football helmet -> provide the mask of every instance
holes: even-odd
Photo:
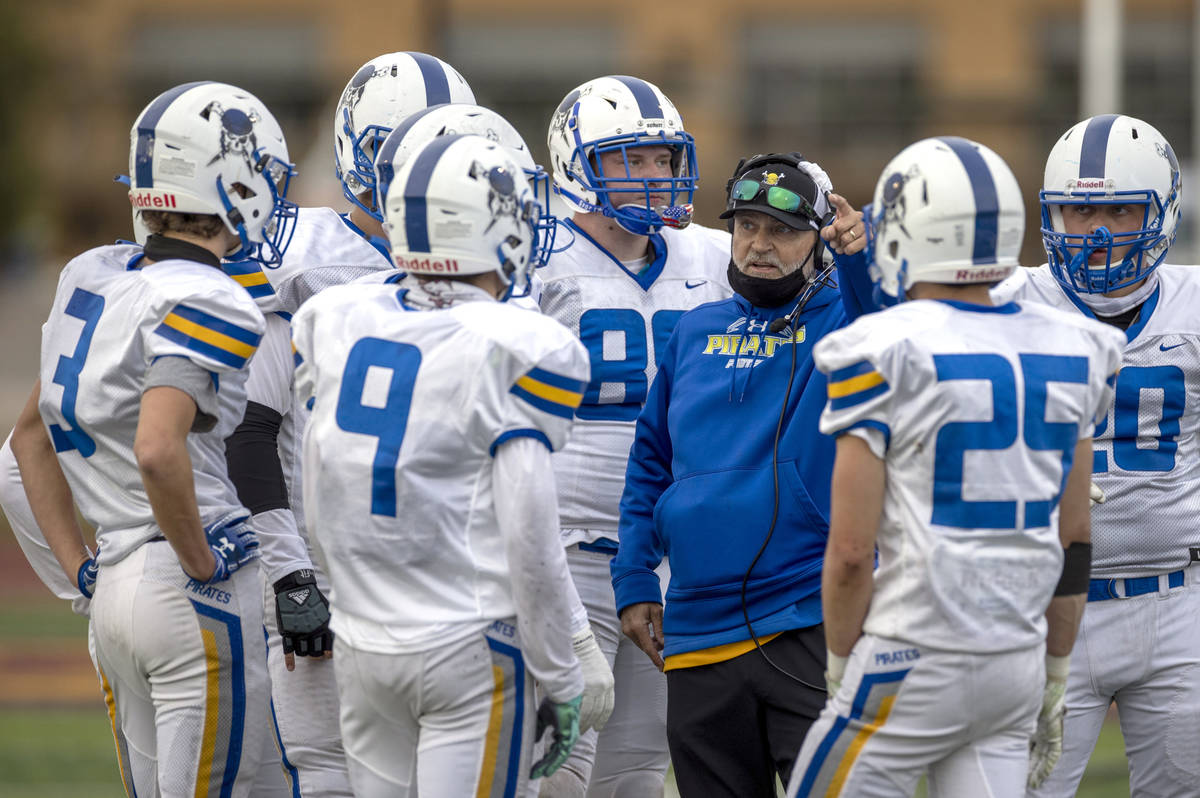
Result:
[[[877,183],[872,204],[863,215],[869,223],[867,257],[877,301],[885,305],[905,300],[907,291],[916,281],[954,285],[1002,281],[1019,266],[1018,258],[1024,232],[1024,205],[1018,184],[1008,165],[996,153],[979,143],[958,137],[938,137],[919,141],[902,150],[884,169]]]
[[[458,134],[435,137],[413,152],[395,172],[384,205],[384,223],[396,267],[420,276],[461,276],[496,272],[508,288],[502,299],[527,293],[540,208],[519,164],[507,148],[480,136]]]
[[[199,82],[180,85],[159,95],[139,114],[131,130],[129,198],[133,208],[135,234],[144,245],[148,231],[138,215],[144,210],[217,215],[241,241],[241,248],[227,258],[256,260],[270,266],[279,262],[295,227],[296,205],[285,200],[294,171],[281,128],[264,104],[247,91],[224,83]]]
[[[1181,213],[1181,180],[1178,160],[1169,143],[1154,127],[1139,119],[1121,115],[1101,115],[1079,122],[1067,131],[1052,148],[1046,164],[1043,188],[1039,195],[1041,210],[1041,232],[1051,271],[1064,288],[1081,293],[1106,293],[1145,279],[1162,261],[1175,238]],[[1062,205],[1134,205],[1142,211],[1140,229],[1116,234],[1102,226],[1089,234],[1069,234],[1065,231]],[[1106,254],[1105,263],[1089,264],[1090,257],[1098,251]],[[1114,264],[1114,249],[1129,246],[1126,255]]]
[[[691,222],[693,196],[699,182],[693,137],[685,131],[681,117],[669,99],[654,85],[638,78],[617,75],[592,79],[567,94],[550,120],[548,142],[555,190],[572,210],[585,213],[601,213],[615,220],[623,229],[638,235],[650,235],[665,226],[684,227]],[[670,179],[652,180],[630,177],[628,149],[655,145],[667,145],[672,151]],[[609,175],[602,172],[600,154],[619,151],[625,160],[625,173]],[[609,195],[640,192],[643,200],[614,206]],[[665,202],[652,202],[651,194],[668,197]]]
[[[536,268],[545,265],[552,250],[558,219],[551,213],[549,176],[541,166],[535,163],[524,140],[509,122],[493,110],[472,104],[442,104],[412,114],[392,130],[380,145],[376,162],[376,183],[379,195],[385,204],[388,190],[396,172],[414,152],[437,136],[459,134],[475,134],[505,146],[524,172],[541,209],[537,228],[537,247],[532,257]]]
[[[378,146],[391,130],[409,115],[432,105],[447,103],[475,103],[474,95],[463,77],[450,65],[431,55],[418,52],[397,52],[381,55],[367,62],[354,75],[344,89],[335,112],[334,127],[335,172],[347,199],[377,220],[383,220],[375,187],[374,162]],[[369,193],[365,202],[360,196]]]

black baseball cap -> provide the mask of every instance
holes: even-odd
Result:
[[[782,156],[778,161],[769,155],[755,157],[741,165],[727,185],[727,207],[719,218],[730,219],[738,210],[754,210],[771,216],[795,229],[819,230],[823,219],[830,213],[830,207],[827,199],[808,172],[796,165],[795,156]]]

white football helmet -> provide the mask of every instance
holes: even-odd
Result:
[[[684,130],[683,121],[673,104],[655,85],[635,77],[608,76],[590,80],[569,93],[560,104],[550,123],[548,141],[555,190],[572,210],[585,213],[603,213],[634,234],[649,235],[665,226],[684,227],[691,222],[693,196],[698,183],[694,138]],[[630,177],[627,159],[624,175],[604,175],[598,155],[611,151],[625,152],[632,147],[663,145],[672,148],[672,178],[653,181]],[[610,193],[642,192],[645,201],[615,207],[609,199]],[[670,195],[665,203],[651,202],[651,193]]]
[[[1024,205],[1018,184],[1008,165],[996,153],[981,144],[958,137],[940,137],[921,140],[905,148],[884,169],[877,184],[872,205],[864,214],[870,223],[867,257],[878,300],[884,305],[905,300],[907,290],[916,282],[958,285],[1001,281],[1016,269],[1024,231]]]
[[[502,299],[527,293],[540,208],[519,164],[506,147],[477,135],[443,135],[426,142],[396,171],[384,204],[384,223],[396,267],[420,276],[466,276],[495,271],[509,288]]]
[[[335,171],[347,199],[379,221],[383,219],[375,188],[374,161],[378,146],[391,130],[409,115],[432,105],[447,103],[475,103],[472,91],[464,79],[453,67],[434,56],[418,52],[397,52],[381,55],[367,62],[354,75],[344,89],[335,113],[334,126]],[[365,203],[359,196],[369,192]]]
[[[546,264],[554,242],[557,220],[550,210],[549,177],[543,168],[535,163],[524,140],[513,126],[495,111],[478,105],[457,103],[433,106],[413,114],[396,126],[379,147],[375,165],[378,194],[384,203],[394,175],[413,153],[439,135],[474,134],[499,143],[507,148],[523,171],[533,190],[541,212],[536,230],[537,240],[532,258],[536,268]]]
[[[268,265],[279,263],[293,231],[297,206],[285,201],[291,177],[295,174],[280,126],[264,104],[247,91],[224,83],[198,82],[178,86],[159,95],[139,114],[131,130],[129,198],[133,208],[135,234],[143,245],[148,232],[138,214],[144,210],[217,215],[242,242],[241,248],[227,258],[256,260]]]
[[[1164,258],[1175,237],[1181,213],[1181,179],[1178,161],[1169,143],[1154,127],[1139,119],[1120,115],[1101,115],[1079,122],[1067,131],[1052,148],[1046,164],[1043,189],[1040,193],[1042,236],[1052,273],[1063,286],[1075,292],[1104,293],[1138,282],[1148,276]],[[1103,226],[1091,234],[1071,235],[1065,232],[1061,206],[1066,205],[1128,205],[1142,208],[1141,228],[1129,233],[1113,233]],[[1113,248],[1130,247],[1119,263],[1112,263]],[[1106,252],[1105,264],[1088,264],[1094,252]]]

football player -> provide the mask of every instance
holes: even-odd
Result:
[[[268,660],[284,762],[300,793],[307,796],[350,796],[350,788],[338,726],[337,692],[332,668],[319,660],[332,654],[325,577],[314,561],[304,527],[298,442],[308,414],[295,400],[289,319],[304,301],[324,288],[387,269],[392,265],[383,242],[373,165],[379,146],[392,128],[428,104],[472,99],[470,88],[453,68],[430,54],[399,52],[378,56],[358,69],[343,91],[334,118],[336,170],[352,209],[347,215],[325,207],[299,208],[295,233],[280,264],[264,269],[255,261],[225,263],[226,270],[253,295],[266,316],[267,327],[248,377],[246,415],[226,445],[229,471],[240,498],[253,514],[252,523],[260,536],[268,634]]]
[[[877,289],[901,304],[857,321],[817,343],[813,357],[830,382],[820,429],[837,437],[830,530],[822,580],[830,701],[805,739],[789,787],[789,796],[888,796],[913,794],[922,773],[928,774],[931,795],[1016,795],[1024,789],[1036,719],[1035,763],[1045,756],[1046,731],[1059,719],[1062,693],[1038,689],[1048,674],[1063,670],[1084,607],[1090,554],[1088,502],[1092,428],[1111,400],[1124,337],[1110,327],[1034,303],[993,305],[988,288],[1015,271],[1025,223],[1020,187],[1005,163],[990,150],[966,139],[947,137],[916,142],[885,167],[874,192],[871,270]]]
[[[258,767],[272,749],[269,681],[261,647],[263,608],[256,539],[227,476],[222,443],[244,414],[246,367],[264,331],[264,319],[248,294],[220,269],[222,256],[277,264],[296,218],[285,196],[293,171],[281,130],[267,108],[248,92],[226,84],[202,82],[179,85],[156,98],[140,113],[131,131],[130,200],[148,236],[143,247],[117,244],[88,251],[65,266],[43,334],[41,378],[13,433],[12,445],[38,526],[66,572],[91,602],[89,645],[109,709],[123,782],[130,795],[288,795],[282,772]],[[98,550],[94,555],[84,546],[72,500],[97,531]]]
[[[550,452],[563,446],[587,378],[587,352],[564,328],[543,316],[496,302],[526,288],[539,209],[521,169],[505,147],[478,136],[448,135],[433,139],[395,170],[384,208],[395,263],[411,275],[405,286],[358,284],[328,289],[304,305],[294,319],[298,397],[314,402],[304,445],[304,489],[309,521],[328,562],[343,736],[352,785],[357,796],[462,795],[522,795],[528,780],[550,774],[564,761],[576,739],[583,681],[570,638],[569,576],[559,542]],[[536,713],[537,730],[553,729],[547,755],[529,771],[535,721],[532,676],[546,697]]]
[[[1058,689],[1067,689],[1062,759],[1035,796],[1074,795],[1111,703],[1116,701],[1130,764],[1132,794],[1195,795],[1200,765],[1190,751],[1200,731],[1200,683],[1193,677],[1200,665],[1200,645],[1194,628],[1200,609],[1195,563],[1200,560],[1200,537],[1194,528],[1200,472],[1197,435],[1200,429],[1200,328],[1194,320],[1200,280],[1192,267],[1164,263],[1182,215],[1180,167],[1171,145],[1150,123],[1127,116],[1101,115],[1079,122],[1062,135],[1048,155],[1041,198],[1042,234],[1049,262],[1036,269],[1021,270],[995,290],[996,299],[1034,300],[1107,323],[1124,332],[1124,356],[1113,403],[1096,428],[1092,478],[1107,499],[1092,509],[1094,553],[1087,609],[1070,662],[1070,675],[1058,676]]]
[[[655,85],[635,77],[607,76],[588,81],[567,94],[550,120],[548,139],[555,191],[574,214],[560,225],[558,249],[539,273],[544,285],[540,308],[578,336],[590,355],[591,371],[571,441],[554,459],[563,540],[573,579],[589,616],[591,629],[616,677],[616,704],[605,730],[585,732],[565,768],[541,785],[542,796],[660,796],[669,759],[665,730],[666,686],[662,673],[620,632],[608,565],[617,548],[618,508],[636,419],[655,374],[658,355],[684,310],[731,295],[726,275],[730,249],[729,233],[690,224],[698,177],[694,143],[673,103]],[[586,646],[589,629],[576,630],[579,650]]]

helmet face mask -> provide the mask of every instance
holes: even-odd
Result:
[[[430,139],[395,170],[384,204],[385,227],[396,266],[418,276],[451,277],[496,273],[507,288],[501,299],[528,294],[540,209],[521,167],[506,147],[479,136],[453,134]]]
[[[551,211],[549,176],[541,166],[535,163],[524,140],[509,122],[493,110],[473,104],[453,103],[433,106],[412,114],[392,130],[381,145],[375,168],[377,192],[384,204],[396,174],[413,154],[434,138],[443,135],[466,134],[478,135],[504,146],[522,170],[533,191],[538,210],[535,220],[537,243],[531,257],[535,267],[545,266],[552,251],[558,221]]]
[[[665,226],[684,227],[691,222],[693,197],[698,183],[694,138],[684,130],[682,119],[669,99],[652,83],[626,76],[608,76],[589,81],[567,95],[552,118],[548,138],[555,190],[572,210],[584,213],[600,213],[613,219],[624,229],[638,235],[650,235]],[[671,153],[670,176],[649,178],[635,177],[629,163],[631,152],[642,147],[667,147]],[[602,165],[603,154],[618,153],[623,167],[608,174]]]
[[[1181,211],[1181,182],[1178,162],[1170,145],[1154,127],[1136,118],[1105,114],[1085,120],[1072,127],[1056,143],[1047,160],[1043,188],[1039,195],[1041,210],[1041,233],[1052,273],[1065,288],[1077,293],[1106,293],[1135,284],[1148,277],[1164,258],[1175,237]],[[1140,224],[1120,231],[1105,227],[1067,232],[1064,207],[1086,205],[1095,208],[1119,205],[1140,209]]]
[[[462,76],[449,65],[433,56],[417,52],[397,52],[379,56],[360,67],[344,89],[335,112],[334,127],[335,172],[347,200],[378,221],[384,220],[375,183],[374,165],[381,144],[391,130],[410,115],[432,105],[454,102],[474,104],[474,95]]]
[[[955,137],[925,139],[907,147],[886,166],[877,184],[872,204],[863,212],[868,229],[867,257],[877,300],[885,306],[903,300],[914,283],[925,282],[949,285],[964,285],[998,282],[1015,271],[1024,230],[1024,206],[1016,180],[1006,163],[991,150],[975,142]]]
[[[228,258],[257,260],[267,266],[279,263],[295,228],[296,206],[285,200],[294,171],[280,127],[267,108],[251,94],[228,84],[202,82],[182,85],[161,94],[140,113],[131,130],[130,175],[130,196],[138,240],[144,244],[148,231],[139,216],[142,210],[216,215],[238,239],[241,247]]]

